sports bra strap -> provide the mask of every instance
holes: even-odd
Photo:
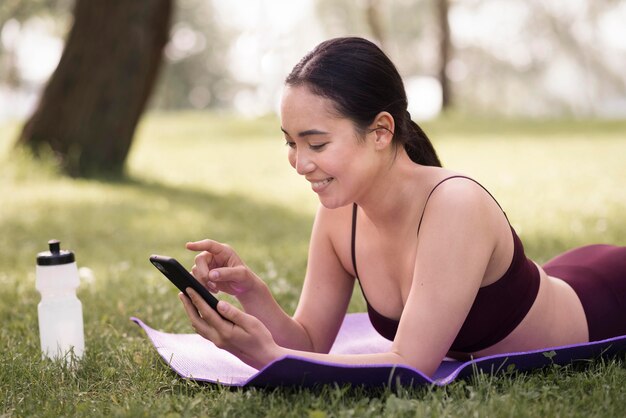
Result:
[[[431,196],[437,187],[446,181],[450,179],[457,178],[463,178],[472,181],[481,187],[491,197],[501,210],[507,219],[508,223],[508,218],[506,213],[492,194],[481,184],[475,180],[469,177],[460,175],[456,175],[445,178],[435,185],[428,195],[424,205],[420,219],[418,224],[417,233],[418,235],[421,226],[427,204]]]
[[[356,231],[356,224],[357,208],[357,204],[353,202],[352,224],[351,247],[351,253],[353,266],[356,278],[358,279],[358,273],[356,263],[355,247]]]
[[[431,196],[437,187],[446,181],[455,178],[462,178],[470,180],[479,185],[494,201],[502,211],[508,222],[508,218],[505,211],[502,208],[498,202],[488,190],[478,182],[470,177],[459,175],[456,175],[445,178],[435,185],[428,195],[418,224],[417,233],[418,235],[421,226],[427,204]],[[359,279],[356,261],[355,243],[356,241],[356,227],[357,209],[358,207],[356,203],[353,203],[352,222],[351,245],[351,254],[352,262],[356,278]]]

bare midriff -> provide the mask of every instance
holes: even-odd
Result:
[[[536,299],[528,313],[522,321],[507,337],[495,344],[485,349],[470,354],[475,357],[479,357],[501,353],[525,351],[588,342],[589,338],[586,317],[581,302],[572,288],[561,279],[547,275],[541,267],[537,265],[540,275],[540,285]],[[450,357],[463,357],[468,356],[460,353],[450,353]]]

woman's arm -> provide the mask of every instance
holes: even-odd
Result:
[[[274,299],[268,286],[246,266],[229,246],[210,240],[206,240],[188,244],[186,248],[203,252],[196,257],[196,263],[191,272],[212,291],[224,291],[237,297],[245,312],[257,318],[267,327],[277,344],[294,349],[323,352],[330,349],[344,316],[351,296],[354,280],[343,268],[333,248],[329,234],[336,227],[337,221],[327,210],[322,208],[316,216],[311,236],[306,277],[296,313],[293,318],[286,314]]]
[[[501,212],[477,184],[462,180],[450,181],[439,187],[430,199],[420,231],[411,288],[404,307],[395,339],[389,352],[377,354],[349,355],[326,355],[282,349],[281,353],[319,360],[347,364],[404,364],[419,370],[428,376],[432,376],[448,351],[465,320],[480,287],[487,267],[495,249],[498,231],[497,225]]]
[[[346,364],[402,364],[411,366],[431,377],[445,356],[467,316],[495,248],[497,232],[492,217],[487,215],[490,209],[482,190],[460,181],[450,181],[440,187],[430,200],[420,232],[411,287],[400,321],[396,337],[389,352],[377,354],[346,355],[324,354],[333,342],[329,340],[332,332],[323,332],[324,327],[340,327],[332,322],[336,312],[331,315],[324,314],[322,307],[333,310],[338,308],[323,303],[316,305],[311,294],[304,295],[298,310],[302,317],[301,322],[317,352],[283,347],[278,344],[259,320],[224,302],[218,305],[222,315],[233,322],[224,321],[191,290],[191,301],[181,296],[196,331],[257,369],[287,354],[306,358]],[[320,279],[322,295],[327,294],[329,289],[319,277],[315,277],[308,290],[317,290],[315,283]],[[314,324],[316,314],[321,315],[321,325]]]
[[[329,354],[298,350],[282,347],[275,342],[269,331],[257,318],[238,309],[224,301],[218,302],[218,311],[226,320],[222,319],[193,289],[188,288],[189,299],[182,291],[179,296],[191,321],[193,327],[198,334],[211,341],[218,347],[231,353],[247,364],[255,368],[260,369],[269,363],[285,356],[290,355],[317,360],[347,364],[407,364],[406,360],[396,353],[392,352],[376,354],[342,355]]]
[[[351,206],[332,210],[319,206],[312,232],[308,255],[307,270],[302,291],[293,318],[305,331],[311,343],[311,351],[322,353],[327,353],[334,342],[347,310],[354,287],[354,277],[344,269],[333,243],[333,235],[340,237],[334,239],[349,239],[351,214]]]
[[[432,195],[426,208],[419,235],[412,284],[400,321],[392,349],[402,354],[407,363],[431,376],[446,355],[463,324],[474,301],[496,247],[502,212],[488,194],[477,184],[465,179],[452,179],[441,185]]]

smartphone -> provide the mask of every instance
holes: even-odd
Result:
[[[218,299],[214,296],[199,282],[175,259],[171,257],[158,255],[151,255],[149,259],[152,264],[176,286],[179,290],[187,295],[186,288],[190,287],[200,294],[207,304],[217,312],[217,307]]]

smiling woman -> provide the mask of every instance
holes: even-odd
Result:
[[[286,80],[281,109],[281,124],[291,166],[310,182],[321,203],[313,226],[305,282],[295,314],[289,317],[274,300],[267,285],[247,267],[231,247],[209,239],[186,244],[189,250],[198,251],[192,273],[213,292],[223,291],[236,296],[244,311],[222,301],[217,307],[224,320],[190,289],[181,299],[196,331],[257,369],[287,354],[345,364],[404,364],[431,376],[446,355],[459,358],[561,346],[626,334],[626,248],[608,245],[585,247],[559,257],[541,267],[526,257],[522,242],[494,197],[475,180],[443,168],[427,135],[410,119],[403,83],[394,65],[378,47],[362,38],[338,38],[321,43],[296,65]],[[389,353],[346,355],[328,354],[345,315],[356,279],[365,297],[371,323],[381,335],[393,341]]]

